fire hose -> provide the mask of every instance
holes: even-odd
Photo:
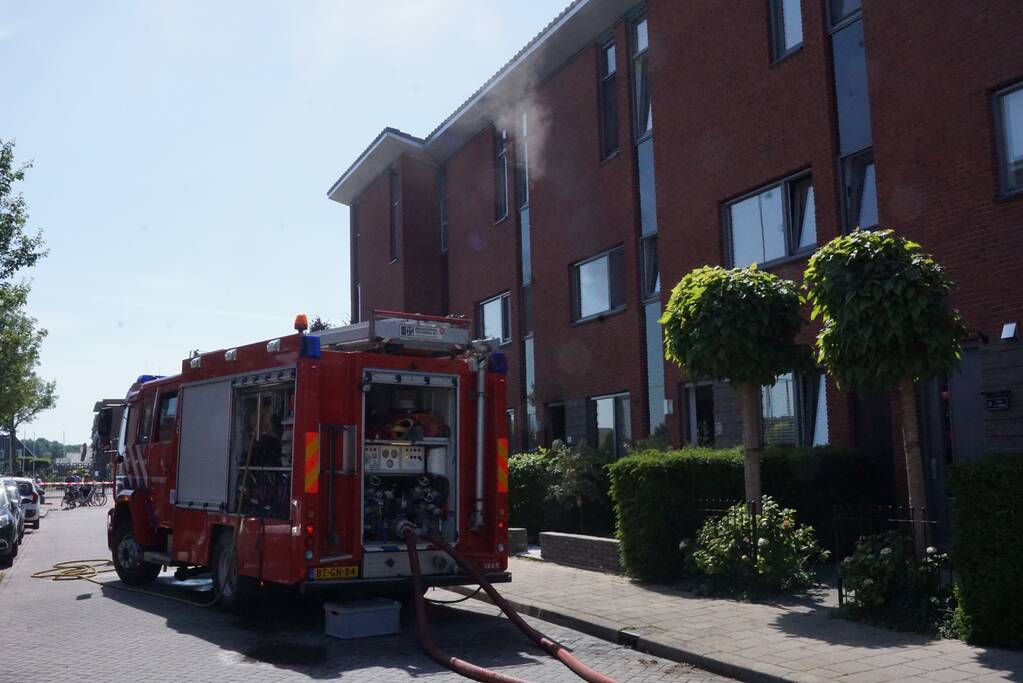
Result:
[[[592,669],[579,660],[566,649],[529,625],[521,617],[496,590],[477,567],[465,558],[443,539],[429,532],[422,538],[442,549],[471,574],[473,578],[516,627],[532,641],[589,683],[615,683],[614,679]],[[410,522],[399,523],[397,531],[403,537],[408,551],[413,582],[413,593],[418,631],[423,648],[432,659],[464,676],[485,683],[524,683],[519,679],[486,669],[449,655],[438,648],[429,637],[423,592],[423,585],[416,542],[416,529]]]

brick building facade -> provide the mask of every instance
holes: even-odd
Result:
[[[658,316],[674,282],[703,264],[744,265],[752,262],[797,282],[814,247],[853,227],[892,226],[934,254],[958,285],[954,299],[973,333],[958,373],[921,384],[922,423],[933,482],[940,482],[943,464],[992,452],[1023,452],[1023,349],[1011,326],[1023,316],[1023,294],[1012,273],[1023,257],[1023,5],[1013,0],[980,3],[860,0],[769,0],[739,3],[614,0],[577,0],[425,139],[386,128],[330,189],[329,197],[351,208],[352,310],[356,321],[381,308],[472,317],[481,335],[501,337],[509,359],[509,417],[519,449],[558,438],[620,450],[624,444],[658,432],[674,442],[728,446],[742,441],[737,399],[726,385],[683,376],[662,358]],[[844,443],[897,455],[899,423],[889,396],[846,396],[815,375],[782,377],[763,393],[764,438],[777,443]]]

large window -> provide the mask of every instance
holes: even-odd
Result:
[[[833,64],[840,153],[846,155],[870,146],[872,138],[863,21],[860,19],[832,33]]]
[[[826,445],[828,441],[828,428],[825,378],[823,374],[799,375],[791,372],[777,377],[774,384],[762,387],[761,408],[763,441],[767,445],[794,445],[811,446]]]
[[[534,337],[530,335],[524,338],[525,393],[526,407],[526,449],[533,449],[537,444],[537,433],[539,428],[535,397],[536,390],[535,373],[535,352]]]
[[[843,173],[846,232],[858,228],[869,229],[877,226],[879,221],[876,188],[875,167],[871,149],[843,159]]]
[[[400,200],[398,182],[398,175],[397,170],[391,169],[389,177],[390,213],[389,220],[389,234],[390,256],[391,261],[398,260],[398,225],[399,203]]]
[[[653,124],[650,90],[648,50],[649,45],[648,28],[647,20],[645,16],[634,21],[632,25],[632,63],[634,122],[635,136],[638,140],[651,133]]]
[[[801,11],[801,0],[771,0],[770,5],[773,48],[774,58],[778,59],[796,50],[803,44],[803,33]]]
[[[503,344],[511,341],[510,318],[510,294],[506,292],[477,304],[477,337],[491,339],[498,339]]]
[[[531,255],[531,232],[529,202],[529,173],[528,122],[527,115],[523,113],[520,133],[516,142],[516,191],[519,214],[520,236],[520,255],[522,279],[522,286],[528,286],[532,280]]]
[[[725,214],[727,242],[730,248],[730,265],[734,267],[745,267],[751,264],[771,261],[812,249],[816,244],[815,203],[811,176],[803,175],[776,184],[728,204]]]
[[[1001,188],[1003,193],[1023,192],[1023,83],[1019,83],[1010,88],[997,93],[995,97],[995,107],[998,129]]]
[[[618,124],[616,90],[616,55],[615,44],[611,42],[600,47],[600,105],[601,149],[602,158],[606,158],[618,151]]]
[[[590,441],[592,446],[618,457],[624,454],[626,448],[631,442],[630,411],[629,393],[624,393],[610,396],[595,397],[590,400]]]
[[[594,317],[624,308],[625,303],[624,288],[624,250],[620,247],[572,266],[573,302],[573,319],[577,321]]]
[[[507,148],[507,130],[499,130],[495,137],[495,221],[499,221],[507,217],[509,205],[508,194],[508,171]]]
[[[665,386],[664,363],[664,348],[661,325],[659,321],[661,314],[661,306],[659,298],[644,304],[645,344],[646,372],[648,404],[648,427],[650,435],[655,433],[665,425]]]

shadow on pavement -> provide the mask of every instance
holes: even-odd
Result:
[[[235,655],[238,664],[265,664],[302,673],[316,679],[334,679],[343,673],[372,668],[403,671],[408,676],[435,675],[445,670],[424,655],[416,636],[411,608],[402,609],[401,634],[346,641],[326,636],[323,632],[323,600],[300,595],[297,591],[275,587],[256,600],[252,608],[241,614],[230,614],[216,607],[201,607],[168,600],[167,596],[196,603],[207,603],[212,595],[209,580],[196,579],[182,583],[164,575],[148,589],[157,595],[126,591],[119,581],[107,582],[101,589],[103,596],[131,608],[145,611],[165,619],[167,627],[180,633],[203,639]],[[430,606],[429,615],[434,642],[451,654],[488,668],[501,668],[530,664],[547,656],[523,638],[507,620],[494,615],[450,607]]]
[[[867,648],[911,647],[928,645],[933,640],[917,633],[891,630],[834,616],[831,609],[825,613],[803,613],[791,612],[780,615],[776,618],[775,623],[779,630],[789,634],[836,645]]]

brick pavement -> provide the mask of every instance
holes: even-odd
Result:
[[[571,568],[529,559],[512,558],[513,581],[499,590],[524,612],[614,641],[622,637],[635,640],[639,649],[746,680],[775,681],[873,683],[880,681],[1023,681],[1023,652],[972,647],[956,640],[931,640],[914,634],[900,633],[832,617],[833,610],[810,599],[791,598],[771,603],[750,604],[731,600],[698,597],[668,587],[643,585],[615,575]]]
[[[267,601],[263,613],[242,617],[115,589],[116,575],[104,574],[104,587],[79,581],[54,583],[30,578],[30,574],[63,560],[105,558],[104,509],[52,511],[37,534],[30,532],[23,551],[0,585],[0,639],[9,655],[16,652],[18,660],[9,662],[19,681],[76,682],[85,678],[115,681],[243,681],[247,683],[325,679],[356,681],[463,681],[422,654],[407,613],[400,635],[342,642],[322,634],[322,609],[316,601],[298,600],[290,592]],[[457,607],[431,608],[434,641],[456,656],[533,681],[579,681],[575,675],[527,642],[492,606],[470,601]],[[700,681],[724,683],[726,679],[680,664],[624,648],[566,628],[530,620],[535,626],[574,650],[582,660],[624,682]],[[208,582],[196,581],[184,588],[165,575],[154,588],[164,594],[191,598]],[[451,594],[435,591],[442,598]]]

